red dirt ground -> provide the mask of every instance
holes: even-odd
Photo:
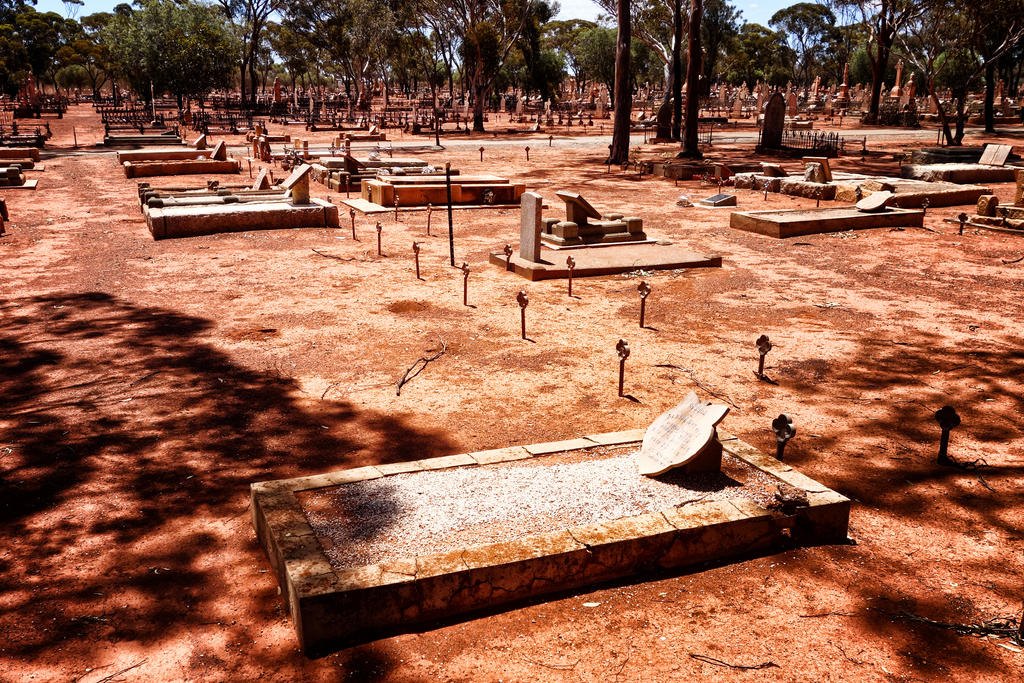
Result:
[[[576,189],[600,209],[641,215],[651,235],[724,257],[724,268],[652,274],[647,329],[638,329],[637,278],[577,279],[571,300],[562,281],[528,283],[486,263],[486,252],[518,239],[517,211],[455,212],[457,261],[471,264],[469,307],[461,306],[462,272],[448,268],[443,214],[434,214],[435,237],[424,237],[424,213],[382,217],[385,257],[376,257],[372,217],[359,217],[359,243],[344,229],[258,232],[153,242],[138,210],[134,186],[104,149],[72,150],[71,126],[86,145],[102,137],[93,110],[81,106],[56,123],[38,190],[4,192],[13,219],[0,243],[4,277],[0,305],[0,524],[0,677],[4,680],[446,680],[932,680],[1001,681],[1020,679],[1024,653],[1004,640],[970,638],[898,618],[903,611],[942,621],[967,622],[1021,614],[1022,550],[1022,277],[1024,236],[966,230],[941,222],[964,208],[929,209],[925,230],[876,230],[777,240],[729,229],[728,211],[678,208],[674,199],[712,194],[712,188],[604,171],[601,144],[564,150],[537,144],[526,163],[522,139],[486,149],[482,164],[474,147],[422,155],[467,171],[499,172],[524,181],[561,212],[553,190]],[[797,549],[692,573],[647,577],[372,643],[312,661],[302,656],[276,584],[249,525],[248,484],[257,481],[645,426],[692,389],[728,396],[736,404],[723,426],[767,452],[775,449],[769,421],[786,411],[799,429],[786,457],[799,470],[854,499],[850,545]],[[931,413],[944,404],[956,406],[964,424],[952,433],[952,456],[989,463],[980,474],[935,465],[939,431]],[[814,201],[739,191],[739,208],[807,207]],[[449,351],[395,395],[398,377],[442,339]],[[776,343],[766,369],[778,386],[755,381],[755,338],[764,332]],[[632,344],[625,385],[635,402],[617,398],[615,342],[622,336]],[[895,171],[887,156],[841,158],[833,167]],[[515,294],[527,289],[530,343],[520,341]],[[411,242],[421,241],[424,282],[414,280]],[[735,670],[690,655],[706,657],[761,669]],[[716,148],[715,153],[749,158],[749,148]],[[1008,183],[995,188],[1002,201],[1013,197]]]

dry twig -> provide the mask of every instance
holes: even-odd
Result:
[[[966,624],[936,621],[922,616],[904,611],[891,616],[911,622],[926,624],[934,627],[952,631],[963,636],[1006,638],[1019,645],[1024,645],[1024,634],[1021,630],[1021,621],[1014,617],[995,617],[980,623]]]
[[[314,248],[310,248],[313,252],[322,257],[336,260],[344,262],[352,261],[357,260],[354,258],[346,258],[333,255],[322,252]]]
[[[409,368],[398,382],[396,390],[396,395],[400,395],[402,387],[421,373],[429,363],[439,358],[447,352],[447,345],[445,340],[441,338],[441,351],[430,357],[421,357]]]
[[[657,367],[675,369],[688,374],[691,380],[700,388],[714,397],[725,401],[738,410],[741,408],[730,398],[726,395],[718,393],[699,380],[691,369],[683,368],[674,364],[662,363],[654,365]]]
[[[690,657],[699,661],[717,666],[728,668],[744,670],[760,670],[779,666],[773,662],[767,661],[757,665],[743,665],[731,664],[722,660],[705,655],[689,653]]]
[[[1022,261],[1024,261],[1024,256],[1021,257],[1013,260],[1009,260],[1001,259],[1002,263],[1005,264],[1013,264],[1018,263]]]
[[[116,677],[120,675],[138,667],[145,663],[148,660],[144,658],[135,664],[132,665],[96,681],[96,683],[106,683]]]

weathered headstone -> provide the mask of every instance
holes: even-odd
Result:
[[[302,164],[295,169],[282,183],[282,188],[291,194],[293,204],[309,204],[309,175],[312,170],[312,166],[308,164]]]
[[[894,195],[891,191],[881,191],[873,193],[857,202],[855,207],[860,211],[870,213],[884,211],[888,202],[891,200]]]
[[[556,195],[562,199],[566,204],[566,220],[579,224],[586,224],[588,219],[600,219],[601,215],[590,203],[579,194],[565,191],[557,191]]]
[[[819,163],[822,167],[825,177],[825,182],[831,182],[833,179],[832,173],[830,167],[829,159],[826,157],[810,156],[806,156],[801,158],[803,162],[808,163],[812,162]]]
[[[530,262],[536,263],[540,262],[540,237],[542,226],[542,206],[543,200],[540,195],[532,192],[523,192],[521,199],[521,223],[520,246],[520,257]]]
[[[762,174],[768,177],[787,177],[788,175],[781,165],[775,163],[763,162],[761,163],[762,169]]]
[[[664,140],[670,139],[671,135],[671,125],[673,108],[671,97],[659,107],[656,118],[656,138]]]
[[[805,169],[804,180],[808,182],[823,184],[828,182],[826,173],[822,164],[817,162],[810,162],[806,164]]]
[[[999,203],[998,198],[994,195],[983,195],[978,198],[976,212],[978,216],[993,217],[996,215],[996,209]]]
[[[992,144],[987,144],[979,161],[979,164],[987,165],[1002,166],[1004,165],[1012,149],[1012,145]]]
[[[779,149],[782,144],[782,137],[785,121],[785,102],[781,93],[776,92],[770,97],[765,109],[764,119],[762,127],[761,146],[770,149]]]
[[[680,404],[658,417],[647,430],[639,453],[636,459],[638,470],[642,475],[653,476],[661,474],[673,468],[686,465],[692,462],[717,440],[715,427],[729,412],[728,406],[709,404],[703,402],[691,391]],[[720,462],[720,449],[717,456]]]

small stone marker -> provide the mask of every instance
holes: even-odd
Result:
[[[674,468],[693,462],[716,439],[716,427],[729,412],[729,406],[703,403],[694,392],[690,392],[677,406],[659,416],[647,430],[636,462],[639,473],[648,476],[657,476]]]
[[[948,455],[948,448],[950,431],[961,424],[961,420],[955,409],[951,406],[947,405],[935,412],[934,417],[942,430],[940,444],[937,461],[941,464],[949,464],[954,462]]]
[[[645,328],[645,312],[646,300],[653,288],[645,281],[641,281],[638,286],[637,290],[640,296],[640,315],[639,324],[641,328]]]
[[[468,280],[470,272],[470,268],[466,262],[462,262],[461,269],[463,271],[464,283],[464,288],[463,305],[468,307]]]
[[[891,191],[878,191],[862,199],[856,203],[856,208],[860,211],[868,213],[876,213],[885,211],[887,203],[891,200],[894,195]]]
[[[737,206],[737,199],[735,195],[724,193],[719,193],[698,201],[699,204],[706,206],[718,207]]]
[[[762,174],[768,177],[787,177],[788,175],[781,165],[774,163],[762,162]]]
[[[832,182],[833,178],[828,157],[808,156],[806,157],[802,157],[802,161],[806,164],[813,163],[821,164],[820,165],[824,174],[824,182]]]
[[[789,440],[795,436],[796,430],[793,424],[792,418],[785,414],[781,414],[772,421],[772,428],[776,437],[777,446],[776,457],[779,461],[783,461],[785,447]]]
[[[418,280],[422,279],[420,276],[420,266],[419,261],[420,245],[414,241],[412,245],[413,253],[414,253],[415,265],[416,279]]]
[[[252,186],[252,190],[266,190],[270,188],[270,184],[268,176],[268,172],[266,168],[261,168]]]
[[[1012,145],[996,144],[987,144],[984,149],[981,157],[978,163],[984,165],[1003,166],[1012,150]]]
[[[207,138],[206,134],[202,134],[192,142],[192,147],[198,150],[204,150],[208,147]]]
[[[534,263],[540,263],[540,254],[541,242],[540,238],[542,227],[542,196],[532,192],[523,192],[521,199],[521,222],[520,245],[520,257],[527,261]]]
[[[216,144],[211,152],[210,159],[222,161],[227,161],[227,150],[225,142],[222,140]]]
[[[381,240],[382,228],[382,224],[379,222],[377,222],[375,228],[376,226],[377,240],[377,255],[382,256]]]
[[[506,258],[506,271],[511,271],[512,269],[511,263],[510,261],[513,253],[513,249],[510,244],[506,244],[503,250],[503,252]]]
[[[996,215],[996,209],[999,203],[998,198],[994,195],[981,195],[977,202],[976,214],[980,216],[993,217]]]
[[[355,214],[356,214],[355,209],[350,207],[349,211],[351,223],[352,240],[357,241],[356,233]]]
[[[571,255],[567,257],[566,263],[568,270],[568,293],[569,297],[572,297],[572,290],[573,276],[574,270],[576,263],[573,257]]]
[[[526,329],[526,307],[528,306],[529,300],[525,290],[521,290],[516,297],[517,302],[521,310],[521,337],[523,340],[527,340]]]
[[[774,347],[767,335],[761,335],[755,342],[760,355],[758,369],[756,375],[762,379],[764,376],[764,368],[765,358],[767,354]]]
[[[615,349],[620,360],[619,369],[618,396],[623,398],[624,394],[624,367],[626,359],[630,356],[630,349],[627,341],[621,338],[617,343]]]

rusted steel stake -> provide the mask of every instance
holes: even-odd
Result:
[[[776,437],[777,445],[776,458],[781,462],[784,458],[784,452],[787,442],[796,435],[796,430],[793,424],[792,418],[785,414],[780,414],[776,419],[772,421],[772,428]]]
[[[483,160],[484,146],[480,146],[478,152],[479,150],[479,155],[480,159],[478,159],[482,162]]]
[[[349,212],[351,221],[351,226],[352,238],[354,241],[358,241],[356,236],[355,213],[354,208],[350,208]]]
[[[427,215],[426,232],[427,236],[431,236],[430,229],[431,225],[432,211],[432,204],[428,204],[427,211]]]
[[[530,147],[526,145],[525,150],[526,156],[526,160],[529,161],[529,157]]]
[[[525,290],[521,290],[517,296],[517,303],[519,304],[521,311],[521,337],[523,340],[527,340],[526,327],[526,307],[528,306],[529,300]]]
[[[652,290],[651,286],[645,281],[641,281],[637,288],[641,298],[640,311],[640,318],[639,323],[641,328],[645,328],[645,310],[646,300]]]
[[[950,431],[961,424],[961,419],[954,408],[947,405],[935,412],[934,417],[942,430],[939,451],[937,461],[941,464],[947,464],[953,461],[948,455],[948,448]]]
[[[381,242],[382,224],[379,222],[376,223],[377,241],[377,255],[382,256]]]
[[[574,269],[576,264],[571,254],[567,259],[566,263],[568,268],[568,293],[569,297],[572,297],[572,289]]]
[[[957,217],[959,221],[959,230],[958,234],[963,236],[963,231],[966,223],[968,219],[967,213],[960,213]]]
[[[760,335],[756,341],[756,345],[760,354],[759,365],[757,373],[758,377],[764,377],[763,369],[764,370],[765,357],[772,348],[772,344],[769,338],[765,335]]]
[[[420,265],[419,261],[420,245],[414,241],[412,247],[414,254],[415,263],[416,279],[418,280],[422,279],[420,276]]]
[[[510,244],[506,244],[504,247],[503,252],[506,258],[506,271],[511,271],[512,269],[510,261],[513,253],[513,250]]]
[[[463,305],[468,307],[468,281],[470,270],[467,262],[463,262],[461,266],[464,276],[464,288]]]
[[[620,360],[619,369],[618,396],[623,398],[624,394],[624,368],[626,359],[630,356],[630,351],[628,343],[625,339],[620,339],[616,345],[616,351]]]
[[[399,194],[397,191],[394,194],[394,220],[397,224],[398,220],[399,196]]]

